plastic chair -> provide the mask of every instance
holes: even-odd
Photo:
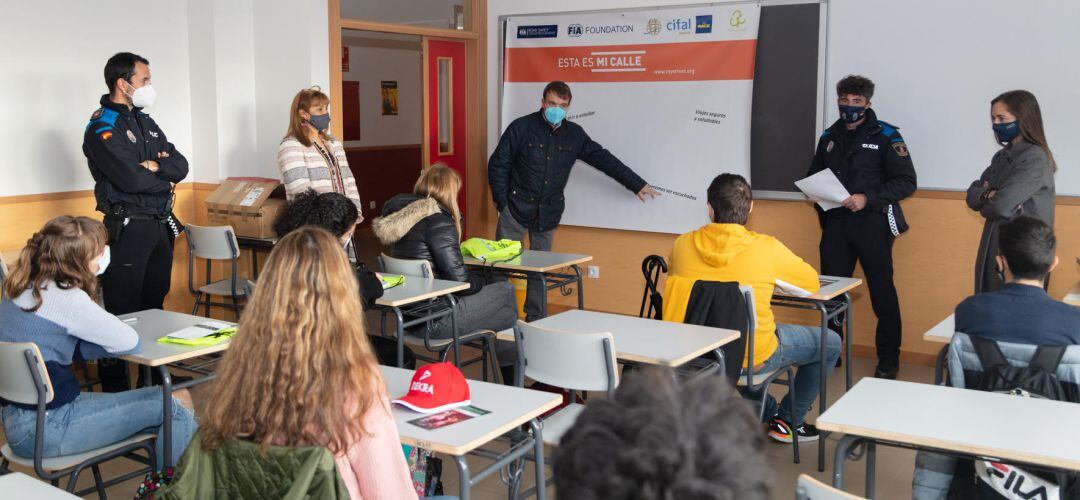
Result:
[[[448,338],[431,338],[429,334],[430,322],[422,335],[406,333],[404,338],[406,343],[416,346],[422,346],[427,350],[439,354],[437,359],[413,353],[416,358],[430,362],[440,362],[445,361],[451,349],[456,349],[463,344],[479,349],[482,355],[460,363],[459,368],[480,362],[483,367],[482,378],[487,382],[489,364],[496,379],[500,373],[495,346],[496,334],[493,330],[481,330],[460,335],[454,334]],[[403,259],[391,257],[385,254],[380,254],[378,261],[381,269],[386,273],[417,277],[425,279],[434,279],[434,274],[430,262],[422,259]],[[384,308],[381,316],[384,321],[386,312]],[[408,317],[410,311],[406,310],[402,312]],[[454,303],[451,297],[451,307]]]
[[[0,300],[4,297],[3,289],[3,285],[8,276],[10,272],[4,259],[1,253],[0,256]]]
[[[526,377],[541,383],[569,390],[571,404],[544,418],[543,437],[545,444],[556,446],[564,433],[572,426],[585,406],[574,402],[578,391],[605,391],[610,398],[618,384],[615,350],[613,337],[609,332],[593,333],[574,333],[542,328],[519,320],[514,328],[518,358],[518,366],[525,368],[517,370],[515,384],[522,388]]]
[[[189,250],[188,282],[189,290],[196,298],[192,314],[196,315],[200,306],[205,306],[205,316],[209,317],[211,305],[231,309],[238,319],[242,308],[239,299],[247,298],[253,283],[245,278],[237,278],[237,260],[239,256],[239,248],[232,226],[208,227],[189,225],[185,228]],[[215,260],[231,262],[231,274],[229,278],[212,282],[212,264]],[[195,289],[195,262],[196,258],[205,260],[205,284]],[[212,296],[230,297],[232,303],[212,302]]]
[[[795,397],[794,379],[795,375],[795,363],[788,363],[766,373],[756,374],[752,371],[755,365],[754,356],[754,346],[756,326],[757,326],[753,290],[752,286],[744,285],[739,287],[744,299],[743,304],[747,309],[748,324],[746,330],[746,343],[747,347],[746,364],[750,369],[744,369],[737,382],[737,386],[747,391],[761,393],[761,399],[759,403],[759,420],[764,420],[764,412],[768,396],[767,389],[770,384],[782,385],[788,387],[790,400],[794,403]],[[800,463],[798,435],[793,432],[793,463]],[[791,404],[789,419],[794,426],[795,418],[795,405]],[[786,375],[786,379],[780,379],[780,375]],[[755,382],[755,377],[761,378]]]
[[[642,261],[642,270],[645,280],[645,289],[643,295],[639,312],[639,317],[646,317],[654,319],[662,319],[662,294],[658,291],[659,278],[662,273],[667,273],[668,269],[667,264],[663,257],[656,255],[649,255]]]
[[[862,500],[865,498],[856,496],[843,491],[821,482],[814,478],[806,474],[800,474],[797,481],[795,496],[796,500]]]
[[[34,457],[25,457],[15,454],[7,443],[0,450],[0,471],[7,471],[11,462],[33,469],[38,476],[51,482],[53,486],[59,486],[59,479],[68,476],[66,490],[82,497],[96,490],[100,499],[107,499],[105,488],[143,475],[147,472],[157,468],[155,450],[155,434],[139,434],[111,445],[82,453],[48,458],[43,457],[46,410],[46,405],[54,399],[54,391],[39,348],[33,343],[0,342],[0,397],[10,402],[28,405],[36,405],[37,417],[35,431]],[[149,466],[106,481],[102,479],[99,464],[121,457],[127,458]],[[79,492],[74,491],[80,473],[88,467],[93,471],[95,486]],[[146,458],[135,454],[139,449],[148,453]]]

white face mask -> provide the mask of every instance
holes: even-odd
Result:
[[[105,272],[111,261],[111,253],[110,248],[107,244],[104,248],[103,254],[97,259],[97,263],[99,267],[96,273],[96,276],[101,276]]]
[[[156,99],[156,92],[150,84],[148,84],[136,89],[128,96],[131,98],[133,106],[143,108],[148,107],[152,107]]]

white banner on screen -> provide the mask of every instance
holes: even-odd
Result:
[[[582,126],[588,134],[650,183],[663,191],[663,197],[642,204],[632,193],[597,170],[579,161],[570,175],[562,224],[668,233],[683,233],[707,222],[705,192],[713,176],[725,171],[750,176],[750,116],[759,9],[757,4],[734,5],[572,15],[511,17],[507,20],[501,123],[503,130],[515,119],[539,109],[542,89],[551,80],[567,81],[574,95],[567,117]]]

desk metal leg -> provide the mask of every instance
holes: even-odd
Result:
[[[827,374],[828,372],[826,351],[828,335],[828,311],[826,305],[822,302],[815,302],[815,306],[821,312],[821,324],[819,357],[820,371],[819,396],[819,416],[826,410],[827,387]],[[824,471],[825,439],[826,435],[822,434],[819,438],[818,443],[818,471]]]
[[[584,282],[580,268],[577,264],[571,266],[575,273],[578,287],[577,291],[578,299],[578,310],[584,310],[583,301],[583,286]]]
[[[851,298],[846,292],[843,296],[845,304],[845,326],[844,339],[845,343],[844,350],[844,357],[846,390],[850,390],[852,386],[852,366],[851,362],[852,352],[852,339],[854,331],[853,326],[853,315],[851,309]]]
[[[162,378],[162,388],[163,398],[162,405],[163,409],[162,420],[162,437],[164,442],[160,444],[163,450],[163,469],[175,466],[172,462],[172,385],[171,376],[167,365],[162,365],[158,367]]]
[[[447,295],[447,299],[449,303],[450,312],[449,317],[450,321],[451,337],[453,339],[452,350],[453,348],[454,366],[461,368],[459,351],[460,349],[460,345],[456,329],[455,311],[456,305],[456,300],[453,295]]]
[[[872,500],[875,496],[876,470],[876,443],[872,441],[866,441],[866,497]]]
[[[717,360],[718,368],[720,377],[726,377],[726,362],[725,357],[722,350],[718,348],[713,351]],[[794,405],[791,406],[794,407]]]
[[[541,302],[541,318],[545,318],[548,317],[548,299],[547,278],[545,273],[542,272],[537,274],[540,281],[542,293]]]
[[[404,368],[404,319],[403,314],[400,308],[394,307],[393,309],[396,321],[396,339],[397,345],[396,356],[396,366],[399,368]]]
[[[542,427],[537,419],[529,420],[529,425],[532,431],[534,442],[535,468],[536,499],[541,500],[546,500],[546,482],[544,458],[544,443],[542,437]]]
[[[252,276],[253,274],[252,280],[257,282],[259,272],[258,267],[258,251],[253,247],[251,248],[252,268]]]
[[[935,365],[934,380],[934,385],[944,385],[944,370],[949,346],[945,344],[939,351],[936,357]]]
[[[844,471],[845,463],[850,452],[861,440],[860,436],[844,435],[838,442],[834,454],[834,468],[832,486],[838,489],[843,489]]]
[[[460,500],[469,500],[471,487],[471,479],[469,467],[467,461],[466,456],[454,456],[455,462],[456,462],[459,474],[459,496]]]

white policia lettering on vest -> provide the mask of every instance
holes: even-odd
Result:
[[[863,143],[861,147],[869,149],[878,150],[879,148],[880,147],[876,144]]]

